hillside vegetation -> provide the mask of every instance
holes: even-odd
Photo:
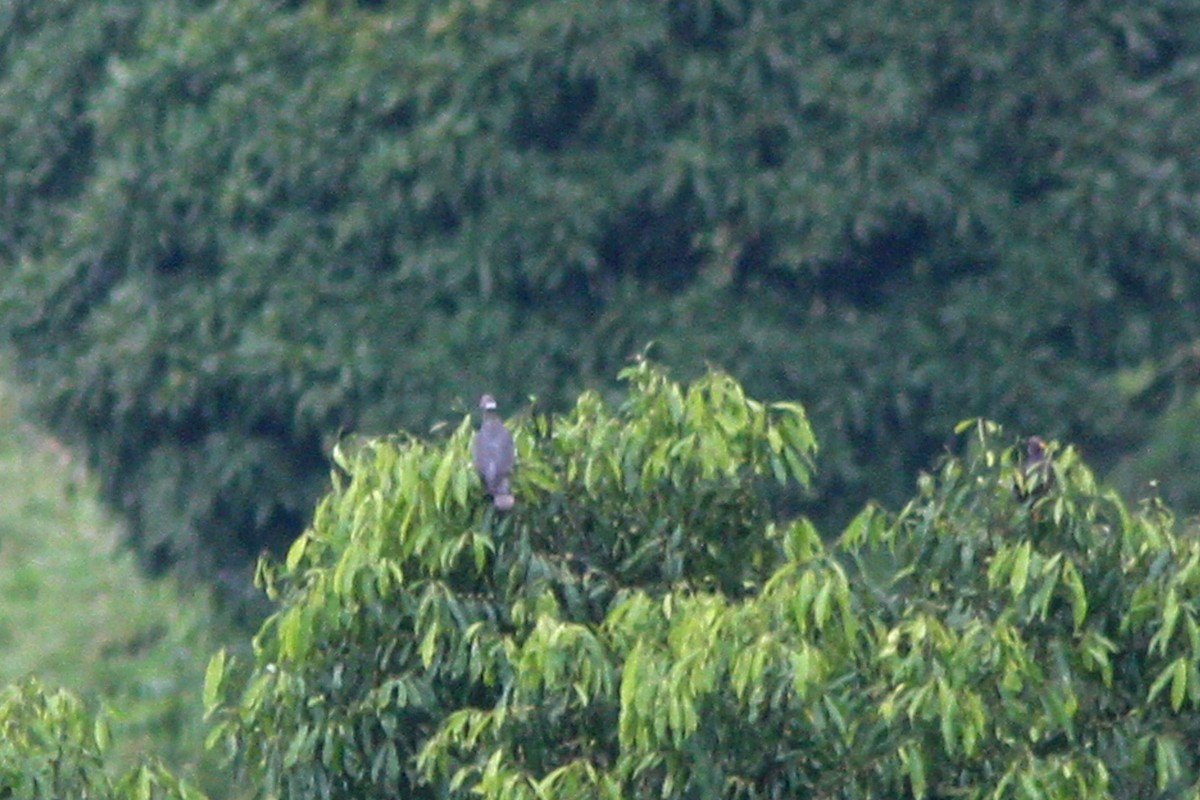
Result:
[[[284,553],[325,488],[328,452],[340,432],[427,431],[490,391],[509,409],[534,394],[545,409],[564,410],[583,388],[614,392],[611,376],[651,339],[657,357],[689,376],[717,364],[762,396],[797,398],[807,406],[825,453],[804,508],[836,529],[870,497],[898,506],[960,418],[985,415],[1018,430],[1075,440],[1103,470],[1134,452],[1118,474],[1131,492],[1153,477],[1182,509],[1200,494],[1184,458],[1194,437],[1200,190],[1193,149],[1200,138],[1200,7],[1176,0],[984,1],[970,3],[725,0],[569,2],[158,0],[44,0],[8,3],[0,13],[0,199],[0,334],[14,346],[44,422],[86,457],[143,563],[238,587],[263,549]]]
[[[211,791],[214,800],[235,796],[213,758],[205,754],[201,683],[205,660],[222,639],[204,594],[182,592],[173,580],[148,581],[129,553],[119,549],[120,527],[100,505],[92,478],[62,445],[34,431],[17,412],[17,392],[0,381],[0,625],[0,687],[8,687],[0,699],[0,776],[11,776],[21,739],[80,725],[80,719],[104,706],[114,710],[108,718],[112,744],[102,750],[113,766],[131,770],[150,753]],[[88,765],[100,750],[88,729],[67,737],[63,756]],[[37,796],[18,792],[15,796],[81,797],[78,784],[63,783]],[[56,695],[56,687],[66,687],[78,700]],[[0,789],[14,787],[1,777]]]

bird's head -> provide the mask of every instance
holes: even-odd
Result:
[[[1047,446],[1046,442],[1038,436],[1032,436],[1027,439],[1026,446],[1028,459],[1031,461],[1041,460],[1046,456]]]
[[[489,394],[485,394],[480,398],[479,405],[480,409],[487,411],[491,411],[496,410],[497,406],[495,398]]]

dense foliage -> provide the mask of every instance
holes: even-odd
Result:
[[[991,424],[972,424],[964,457],[947,457],[898,514],[870,506],[828,547],[807,520],[775,520],[762,492],[764,480],[807,481],[814,442],[798,405],[757,403],[721,373],[681,388],[644,363],[626,372],[630,394],[615,410],[586,393],[570,414],[517,421],[516,510],[498,515],[485,497],[467,457],[468,424],[435,443],[414,437],[366,442],[341,458],[348,475],[320,505],[312,527],[264,577],[282,605],[258,634],[253,665],[213,659],[205,688],[216,722],[212,737],[236,752],[264,798],[532,797],[796,797],[1135,798],[1191,795],[1200,789],[1200,768],[1192,744],[1200,734],[1200,540],[1177,536],[1171,516],[1155,502],[1131,510],[1112,491],[1100,488],[1072,449],[1055,446],[1035,471]]]
[[[105,767],[106,753],[110,747],[107,715],[91,713],[77,697],[66,691],[49,691],[32,679],[0,689],[0,797],[28,800],[62,800],[67,797],[94,800],[204,800],[203,794],[177,779],[156,763],[140,764],[115,777]]]
[[[228,736],[245,762],[265,775],[262,791],[289,797],[426,797],[431,789],[413,757],[451,713],[469,705],[491,706],[512,689],[508,637],[560,636],[548,623],[571,623],[570,637],[600,624],[617,595],[634,586],[661,596],[688,586],[741,597],[779,556],[777,544],[760,535],[770,516],[761,481],[807,480],[813,439],[801,408],[787,403],[768,407],[748,399],[728,376],[715,375],[685,391],[644,364],[630,371],[631,397],[614,413],[595,394],[585,394],[567,417],[531,419],[516,431],[519,467],[515,485],[519,508],[509,515],[497,514],[483,497],[467,451],[470,428],[466,423],[438,445],[414,439],[372,442],[344,462],[351,481],[320,504],[312,530],[294,544],[283,570],[269,581],[287,608],[267,622],[256,641],[257,666],[242,708],[215,728],[214,737]],[[614,729],[613,708],[582,709],[573,701],[555,699],[545,707],[554,722],[530,730],[530,748],[574,747]],[[210,701],[218,697],[224,665],[218,657],[209,680]]]
[[[977,414],[1082,442],[1104,462],[1153,433],[1162,413],[1188,407],[1193,391],[1200,285],[1197,270],[1200,6],[1178,0],[983,1],[970,3],[737,0],[572,2],[157,0],[16,0],[0,8],[0,265],[1,330],[18,348],[46,419],[84,445],[147,562],[231,575],[265,548],[286,548],[325,485],[325,453],[338,431],[426,427],[486,388],[508,406],[529,393],[560,409],[582,386],[602,386],[623,360],[654,338],[658,357],[685,369],[720,363],[761,394],[802,398],[827,449],[813,507],[825,518],[846,517],[868,493],[897,502],[957,419]]]

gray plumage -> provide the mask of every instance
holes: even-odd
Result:
[[[514,499],[511,488],[511,475],[515,462],[515,449],[512,434],[504,425],[496,410],[496,400],[489,394],[484,394],[480,400],[480,407],[482,411],[482,423],[473,440],[472,446],[473,460],[488,493],[492,496],[495,507],[505,512],[513,507]]]
[[[1035,500],[1043,496],[1054,487],[1055,477],[1047,443],[1038,436],[1031,436],[1026,441],[1026,451],[1020,465],[1020,475],[1013,489],[1014,496],[1021,500]]]

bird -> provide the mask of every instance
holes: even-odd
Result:
[[[511,475],[515,461],[515,450],[513,437],[498,415],[496,400],[491,394],[484,394],[478,403],[482,413],[482,423],[473,440],[472,449],[474,464],[482,480],[487,493],[491,495],[496,509],[502,511],[511,510],[515,501],[511,487]]]
[[[1037,436],[1030,436],[1025,443],[1025,455],[1020,464],[1020,470],[1013,487],[1014,496],[1019,500],[1035,500],[1045,495],[1054,486],[1055,478],[1047,444],[1043,439]]]

